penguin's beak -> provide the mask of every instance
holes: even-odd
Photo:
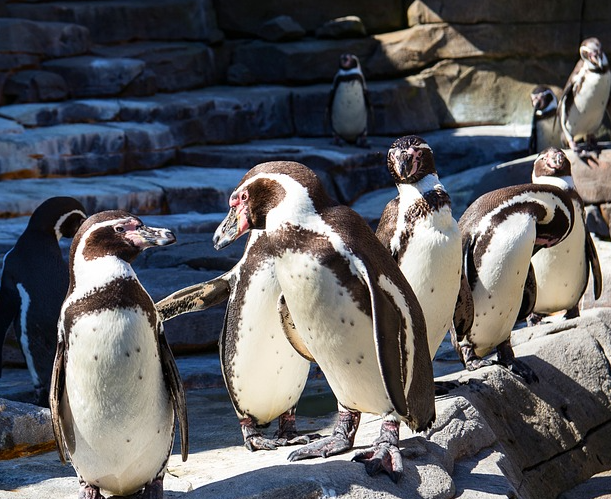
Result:
[[[176,241],[176,237],[169,229],[161,228],[149,227],[145,225],[141,225],[135,232],[135,237],[131,238],[135,245],[144,249],[153,246],[164,246],[174,244]]]
[[[213,237],[214,249],[219,250],[227,246],[236,240],[250,229],[250,225],[247,205],[239,200],[235,192],[230,199],[230,208],[228,213],[216,230]]]

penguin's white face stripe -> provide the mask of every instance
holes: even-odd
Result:
[[[548,185],[553,185],[560,188],[564,190],[574,189],[574,182],[571,176],[563,176],[559,177],[549,176],[536,176],[533,172],[532,179],[533,183],[537,184]]]
[[[22,333],[20,337],[21,345],[27,365],[35,386],[36,387],[41,385],[40,380],[36,371],[32,355],[30,351],[27,327],[27,316],[31,301],[29,295],[24,287],[21,283],[17,283],[16,287],[17,287],[20,297],[21,302],[20,315],[20,325]]]
[[[62,236],[61,231],[61,227],[64,222],[71,216],[75,214],[81,215],[85,219],[87,215],[80,210],[73,210],[67,213],[66,213],[59,218],[55,224],[54,229],[55,234],[58,241],[60,240]]]

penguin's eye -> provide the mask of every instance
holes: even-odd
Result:
[[[121,226],[117,226],[114,228],[115,232],[120,233],[122,233],[126,230]]]
[[[248,194],[246,192],[242,192],[244,193],[241,193],[240,197],[241,201],[246,201],[248,198]]]

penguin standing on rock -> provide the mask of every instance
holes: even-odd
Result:
[[[381,242],[389,249],[415,293],[425,315],[430,355],[433,358],[451,325],[461,279],[461,237],[457,222],[452,217],[450,197],[439,180],[435,166],[432,148],[421,138],[416,136],[406,136],[395,141],[387,153],[388,168],[400,194],[388,203],[382,215],[376,233]]]
[[[463,245],[463,272],[469,286],[461,286],[455,312],[452,341],[461,359],[469,371],[493,363],[482,358],[496,348],[499,363],[506,366],[529,382],[537,381],[537,376],[525,363],[515,358],[510,341],[511,331],[517,319],[525,319],[531,312],[535,304],[536,286],[533,268],[530,263],[533,254],[540,249],[553,246],[564,240],[570,232],[574,222],[574,210],[570,195],[565,191],[553,185],[523,184],[495,190],[480,197],[465,211],[459,222]]]
[[[164,321],[183,313],[199,311],[228,300],[223,328],[219,339],[222,369],[226,385],[241,426],[245,446],[252,451],[265,449],[272,450],[279,446],[309,442],[310,436],[298,436],[295,421],[295,407],[305,386],[309,372],[310,363],[295,350],[286,336],[284,326],[278,310],[279,285],[275,275],[273,257],[267,249],[267,237],[264,231],[252,230],[243,257],[233,269],[213,280],[182,289],[158,302],[156,306]],[[275,439],[265,438],[259,429],[278,417],[279,428]]]
[[[558,109],[558,117],[564,140],[572,150],[582,155],[588,153],[576,143],[581,138],[585,138],[588,148],[595,147],[594,135],[600,127],[606,112],[607,105],[611,91],[611,71],[607,57],[603,51],[601,43],[597,38],[588,38],[582,42],[579,50],[581,59],[577,64],[569,78],[561,97]]]
[[[68,289],[69,277],[68,266],[62,255],[58,242],[61,237],[72,238],[86,216],[84,206],[72,197],[54,197],[46,200],[34,211],[25,230],[11,250],[5,255],[0,284],[0,359],[6,331],[12,323],[35,388],[35,404],[49,407],[49,391],[57,340],[57,324],[62,303]]]
[[[342,54],[339,59],[339,68],[333,80],[333,86],[329,98],[327,113],[330,119],[330,125],[332,130],[334,143],[341,146],[343,140],[348,143],[355,144],[359,147],[370,147],[367,140],[368,126],[368,117],[370,108],[369,95],[358,57],[352,54]]]
[[[559,148],[562,146],[561,139],[561,132],[556,119],[556,115],[558,106],[558,100],[554,92],[548,86],[539,85],[533,89],[530,95],[533,111],[531,134],[529,142],[528,155],[535,154],[549,147],[555,147]]]
[[[357,453],[354,459],[365,463],[369,475],[384,471],[395,481],[401,476],[403,467],[399,444],[399,425],[404,420],[414,431],[422,431],[431,425],[435,415],[433,378],[424,318],[416,297],[396,263],[363,219],[349,208],[337,204],[329,198],[317,176],[305,166],[292,162],[271,162],[257,165],[247,173],[231,195],[229,214],[214,234],[216,248],[225,247],[250,229],[265,230],[282,296],[279,301],[284,323],[295,326],[295,344],[319,365],[338,401],[340,414],[332,435],[308,444],[288,455],[291,461],[337,454],[352,448],[362,412],[377,414],[383,418],[380,436],[370,448]]]
[[[579,317],[579,301],[586,289],[591,267],[594,286],[594,298],[598,299],[602,291],[602,275],[595,245],[586,227],[583,201],[575,189],[571,174],[571,164],[563,151],[551,147],[541,152],[535,161],[532,174],[532,183],[554,185],[566,191],[571,198],[575,214],[575,218],[572,230],[564,240],[553,247],[542,249],[534,255],[531,261],[533,266],[537,284],[535,305],[532,313],[528,319],[529,325],[536,324],[546,315],[566,309],[565,318]]]
[[[175,243],[175,237],[169,230],[147,227],[136,217],[124,211],[107,211],[93,215],[84,222],[74,238],[70,252],[70,283],[68,295],[62,307],[58,329],[58,342],[53,374],[50,404],[54,432],[62,462],[69,456],[80,481],[79,498],[102,499],[101,489],[119,497],[139,493],[143,499],[161,499],[163,495],[163,478],[173,445],[175,415],[179,422],[182,460],[186,460],[188,452],[187,418],[185,394],[175,361],[163,331],[163,327],[151,298],[141,285],[130,263],[146,248]]]

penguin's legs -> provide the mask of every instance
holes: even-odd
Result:
[[[287,445],[308,444],[310,441],[321,438],[321,434],[315,434],[299,435],[296,427],[295,406],[289,410],[280,415],[278,419],[278,423],[279,427],[278,430],[274,436],[276,440],[284,441],[286,446]]]
[[[373,443],[372,447],[356,453],[352,460],[358,462],[364,463],[368,474],[372,477],[380,472],[386,472],[396,484],[403,473],[403,463],[401,453],[399,447],[399,432],[400,422],[390,415],[383,422],[380,431],[380,435]]]
[[[321,439],[304,446],[292,452],[288,457],[288,461],[294,461],[318,457],[327,457],[333,455],[339,454],[352,448],[354,444],[355,435],[359,425],[361,416],[361,412],[350,411],[338,404],[338,417],[332,435]]]
[[[266,438],[259,430],[254,421],[251,417],[247,417],[240,420],[240,424],[243,435],[245,448],[253,452],[259,450],[274,450],[278,447],[292,445],[307,444],[316,439],[321,438],[320,434],[299,435],[296,428],[295,407],[294,407],[279,416],[278,420],[279,428],[273,439]]]
[[[78,499],[104,499],[101,493],[99,488],[95,486],[87,484],[80,476],[79,481],[80,487],[78,495]]]
[[[245,417],[239,421],[243,436],[245,447],[252,452],[259,450],[275,450],[280,444],[277,440],[269,439],[263,436],[256,426],[254,420],[250,417]]]
[[[138,496],[138,499],[163,499],[163,477],[159,477],[161,478],[157,478],[150,483],[147,483],[141,496]]]
[[[356,142],[356,146],[362,148],[371,148],[371,146],[367,138],[367,130],[365,130],[362,134],[357,137]]]
[[[473,371],[483,367],[493,365],[492,361],[485,359],[483,359],[476,354],[472,345],[468,344],[462,344],[459,346],[460,352],[460,356],[465,366],[468,371]]]
[[[575,304],[571,309],[567,309],[566,313],[564,314],[564,318],[568,320],[569,319],[577,318],[580,317],[579,304]]]
[[[509,338],[497,346],[497,353],[498,363],[508,368],[512,372],[523,378],[528,383],[538,382],[539,380],[535,372],[524,362],[516,358]]]
[[[527,326],[530,327],[538,325],[543,319],[544,317],[543,315],[532,312],[527,318]]]

